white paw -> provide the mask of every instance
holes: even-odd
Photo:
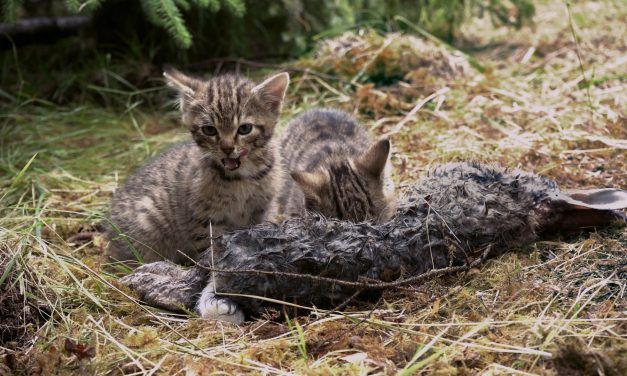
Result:
[[[236,304],[228,298],[217,296],[214,293],[214,288],[211,283],[203,289],[201,296],[197,304],[196,309],[200,316],[205,319],[210,319],[237,324],[241,324],[244,320],[244,313]]]

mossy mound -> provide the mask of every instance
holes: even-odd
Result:
[[[324,40],[319,43],[315,51],[313,59],[303,60],[300,64],[327,73],[334,74],[356,80],[363,80],[377,84],[386,85],[402,80],[414,84],[422,84],[426,81],[442,79],[448,80],[470,76],[474,71],[466,56],[462,53],[446,47],[444,44],[411,35],[396,33],[390,33],[383,36],[373,31],[361,31],[357,32],[348,32],[338,37]]]

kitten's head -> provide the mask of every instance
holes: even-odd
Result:
[[[188,127],[196,143],[203,151],[204,155],[223,176],[228,178],[253,177],[265,172],[272,165],[270,143],[289,81],[289,75],[285,73],[275,74],[258,85],[245,78],[229,75],[220,76],[207,80],[193,78],[175,70],[169,69],[164,74],[169,85],[179,91],[183,123]]]
[[[389,162],[390,144],[389,140],[385,139],[373,143],[366,151],[356,158],[347,160],[330,160],[328,164],[312,172],[293,172],[291,176],[303,191],[305,198],[305,205],[308,210],[317,212],[329,218],[335,218],[357,222],[372,220],[376,222],[382,222],[391,218],[396,208],[396,202],[394,196],[394,187],[390,176],[391,166]]]

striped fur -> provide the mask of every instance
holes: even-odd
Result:
[[[327,109],[314,109],[304,113],[289,123],[281,140],[281,163],[283,170],[293,178],[284,179],[281,188],[273,204],[273,213],[278,220],[291,215],[302,215],[304,209],[317,212],[329,218],[335,218],[357,222],[369,220],[382,221],[390,218],[395,210],[394,187],[390,176],[391,166],[389,159],[390,144],[388,140],[372,141],[366,130],[347,114],[339,110]]]
[[[188,262],[210,245],[209,228],[211,223],[214,237],[226,231],[262,221],[279,184],[279,171],[275,146],[272,138],[289,78],[286,73],[275,75],[257,86],[249,80],[233,76],[221,76],[205,81],[189,77],[175,71],[165,73],[169,84],[179,91],[183,121],[190,131],[194,141],[177,144],[151,160],[129,177],[112,199],[109,217],[111,225],[107,235],[109,241],[108,254],[113,260],[128,261],[139,259],[148,262],[165,259],[180,263]],[[211,132],[202,127],[214,127]]]

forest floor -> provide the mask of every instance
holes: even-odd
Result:
[[[326,316],[313,309],[311,315],[281,320],[259,319],[236,326],[173,314],[139,304],[135,296],[103,268],[103,240],[98,236],[85,243],[67,243],[69,236],[94,229],[105,213],[108,199],[129,172],[170,143],[188,138],[173,107],[146,99],[151,92],[168,93],[153,68],[134,65],[131,69],[155,80],[154,89],[136,90],[105,57],[95,66],[96,78],[75,73],[62,76],[63,86],[53,80],[36,88],[62,103],[68,87],[85,81],[82,93],[98,100],[56,104],[27,93],[29,72],[20,71],[20,52],[12,56],[24,83],[17,94],[0,88],[0,335],[0,373],[69,374],[309,374],[591,374],[620,375],[627,371],[627,229],[601,229],[565,238],[557,238],[512,251],[469,272],[428,281],[412,293],[389,291],[374,305],[353,307]],[[477,20],[463,26],[461,53],[419,36],[354,32],[322,42],[313,56],[280,66],[291,71],[292,81],[280,124],[305,109],[316,106],[340,107],[352,113],[375,135],[391,135],[397,184],[403,186],[415,180],[432,164],[467,159],[492,161],[549,176],[565,188],[627,187],[627,42],[625,35],[627,4],[609,2],[576,2],[569,17],[565,3],[539,3],[534,27],[517,30],[492,27],[487,20]],[[257,79],[281,67],[259,68],[244,61],[211,68],[235,68]]]

